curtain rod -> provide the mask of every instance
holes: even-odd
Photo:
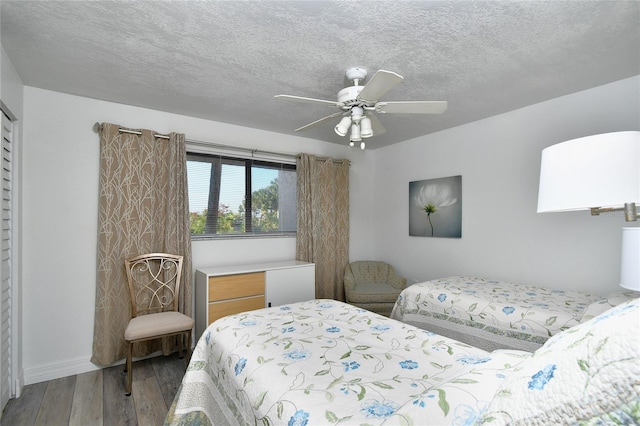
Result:
[[[185,139],[185,142],[190,144],[208,147],[214,147],[232,150],[248,152],[252,155],[256,153],[260,153],[270,155],[274,155],[284,157],[292,158],[296,158],[299,156],[295,154],[284,153],[262,150],[219,144],[211,142],[200,141],[191,139]],[[143,133],[140,131],[118,128],[119,132],[140,135]],[[169,139],[169,136],[158,134],[154,134],[154,137],[162,139]]]
[[[240,147],[195,140],[191,139],[185,139],[185,142],[196,145],[207,147],[215,147],[232,150],[242,151],[251,153],[252,157],[256,153],[261,153],[269,155],[273,155],[291,158],[299,158],[301,154],[294,154],[277,152],[262,150]],[[117,130],[122,133],[141,135],[141,131],[132,130],[121,128]],[[154,137],[162,139],[169,139],[169,136],[160,134],[154,134]],[[101,127],[101,123],[96,122],[93,129],[97,131]],[[331,159],[328,157],[316,157],[317,160],[324,161]],[[340,160],[332,159],[334,163],[340,163],[345,160]],[[347,160],[350,166],[351,161]]]

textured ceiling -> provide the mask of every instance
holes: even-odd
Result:
[[[1,1],[1,42],[25,85],[298,136],[345,144],[349,141],[334,134],[332,122],[297,134],[293,130],[334,112],[333,107],[273,99],[278,93],[334,100],[339,90],[349,84],[343,73],[351,66],[367,68],[370,77],[379,68],[403,74],[405,81],[384,96],[383,100],[447,100],[450,108],[442,115],[391,114],[378,116],[388,132],[367,140],[368,148],[381,147],[624,78],[640,74],[640,3],[635,1],[457,2],[419,1]]]

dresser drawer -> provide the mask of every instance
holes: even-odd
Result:
[[[265,289],[265,272],[257,272],[259,273],[238,274],[234,275],[214,276],[209,278],[208,301],[212,302],[259,295],[264,295]],[[264,296],[263,298],[263,308],[264,306]]]
[[[208,310],[208,322],[209,324],[216,320],[225,316],[235,314],[246,311],[260,309],[265,307],[265,299],[264,295],[259,295],[261,296],[250,297],[239,299],[216,302],[209,303]]]

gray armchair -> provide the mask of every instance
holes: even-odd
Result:
[[[346,302],[351,304],[386,316],[390,315],[398,296],[406,285],[406,278],[401,277],[396,275],[392,266],[384,262],[378,261],[358,261],[350,263],[345,269],[344,283]]]

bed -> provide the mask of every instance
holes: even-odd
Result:
[[[402,291],[392,311],[391,318],[423,328],[489,351],[497,349],[512,349],[534,351],[544,344],[549,337],[589,319],[614,306],[640,295],[634,291],[620,292],[604,297],[581,292],[557,290],[491,279],[456,276],[411,285]]]
[[[554,347],[568,359],[566,368],[556,359],[558,372],[547,365],[549,350],[540,352],[540,360],[529,352],[508,350],[489,352],[341,302],[330,300],[313,300],[225,317],[211,324],[198,341],[181,385],[165,421],[165,425],[250,425],[395,424],[435,425],[484,423],[503,424],[524,415],[529,421],[533,413],[550,424],[549,415],[562,416],[572,401],[564,401],[558,412],[549,409],[548,394],[520,395],[529,392],[521,383],[523,374],[536,376],[534,386],[558,392],[553,376],[566,372],[582,374],[573,357],[586,357],[601,376],[606,368],[615,370],[581,389],[584,398],[594,398],[591,389],[596,384],[610,389],[614,379],[616,392],[611,402],[604,398],[596,404],[576,404],[575,415],[601,418],[619,412],[627,415],[638,401],[640,346],[637,330],[640,321],[638,300],[628,308],[597,323],[600,328],[614,321],[635,328],[635,333],[614,325],[615,333],[606,332],[606,340],[616,349],[622,340],[626,345],[619,350],[592,351],[603,345],[574,345],[573,340],[601,339],[605,332],[590,328],[556,341]],[[505,406],[511,406],[520,398],[524,399],[527,410],[518,411],[516,407],[505,414]],[[536,411],[534,398],[541,398],[548,406]],[[564,383],[557,383],[562,392],[573,397]],[[589,353],[572,354],[568,346],[580,351]],[[570,376],[568,384],[579,383]]]

